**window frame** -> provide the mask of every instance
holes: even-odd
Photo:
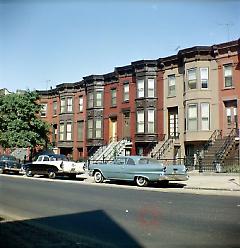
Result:
[[[175,74],[170,74],[172,75],[168,75],[168,97],[172,97],[176,96],[176,78]],[[172,94],[170,89],[171,85],[170,87],[171,78],[174,78],[174,83],[173,87],[174,85],[174,90],[171,91],[173,92]]]
[[[137,114],[136,118],[137,122],[136,131],[138,133],[144,133],[145,131],[145,111],[143,110],[137,110]],[[140,116],[141,115],[143,116]]]
[[[154,98],[155,96],[155,78],[151,78],[151,77],[147,79],[147,96],[150,98]],[[152,87],[150,89],[150,86],[154,86]],[[152,79],[152,83],[150,83],[151,81]]]
[[[210,104],[207,102],[201,102],[200,105],[201,123],[201,130],[204,131],[209,131],[210,129]],[[208,109],[207,107],[207,116],[204,116],[203,107],[205,105],[207,105]],[[208,127],[206,128],[204,128],[204,122],[207,121]]]
[[[233,87],[233,65],[231,63],[223,65],[223,70],[224,84],[224,88],[229,88]],[[231,75],[229,76],[227,75],[226,77],[226,68],[231,68]],[[231,79],[231,81],[230,85],[227,85],[227,78]]]
[[[200,79],[201,85],[201,89],[208,89],[209,87],[209,68],[207,67],[200,67],[199,71],[200,73]],[[203,78],[203,70],[207,70],[207,78]],[[205,83],[207,87],[203,87],[204,83],[205,80],[207,82]]]
[[[196,103],[190,103],[192,104],[188,104],[187,111],[187,130],[190,131],[198,131],[198,104]],[[190,107],[193,107],[191,106],[195,106],[196,112],[196,117],[191,117],[190,119],[190,112],[189,114]],[[189,126],[190,121],[195,121],[196,128],[190,129],[190,124]]]
[[[197,68],[195,67],[193,68],[191,68],[187,69],[187,90],[192,90],[197,89],[198,85],[197,87]],[[193,71],[195,72],[195,78],[193,79],[189,79],[189,72],[190,72]],[[192,88],[190,86],[190,82],[196,85],[194,86],[196,87]]]
[[[137,88],[136,86],[137,90],[137,98],[144,98],[145,96],[145,80],[140,78],[138,79],[137,80]],[[140,86],[141,84],[141,88]]]
[[[129,91],[130,93],[130,87],[129,82],[125,82],[123,86],[123,101],[125,102],[129,101],[129,95],[130,97]]]

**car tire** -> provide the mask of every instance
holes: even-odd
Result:
[[[149,185],[148,184],[148,179],[144,177],[140,176],[136,177],[136,182],[137,186],[142,187]]]
[[[104,179],[104,178],[101,172],[100,171],[96,171],[94,174],[94,181],[97,183],[102,183]]]
[[[25,173],[26,176],[29,177],[33,177],[35,175],[31,173],[33,172],[32,171],[27,169]]]
[[[48,177],[51,179],[55,179],[56,177],[56,173],[53,171],[49,171],[48,173]]]

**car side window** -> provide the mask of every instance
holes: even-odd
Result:
[[[46,155],[43,159],[43,161],[49,161],[49,159]]]
[[[125,163],[125,159],[123,158],[118,158],[117,160],[116,158],[115,164],[122,165],[126,164]]]
[[[133,159],[131,158],[129,158],[127,162],[128,165],[135,165],[135,163]]]

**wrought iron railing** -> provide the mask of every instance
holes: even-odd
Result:
[[[206,143],[203,147],[203,151],[209,150],[208,149],[209,147],[213,145],[213,143],[217,140],[215,139],[222,138],[222,130],[215,130],[210,137]]]
[[[215,155],[216,161],[217,163],[221,163],[227,152],[229,148],[234,142],[236,135],[237,137],[237,131],[239,131],[235,128],[233,128],[227,137],[224,143],[223,144],[220,148]]]

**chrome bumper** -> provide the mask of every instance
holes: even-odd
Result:
[[[187,181],[189,178],[189,176],[185,174],[166,174],[162,176],[161,176],[159,180],[161,181],[165,180],[164,181],[166,180],[167,181]]]

